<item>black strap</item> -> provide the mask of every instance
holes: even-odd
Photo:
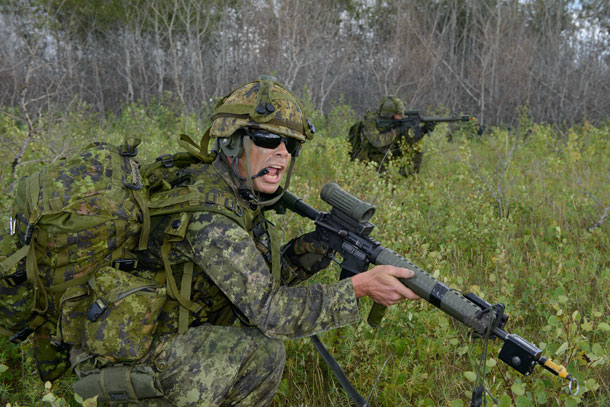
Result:
[[[337,379],[352,401],[354,401],[358,407],[370,407],[369,402],[361,396],[351,384],[342,369],[333,357],[324,346],[317,335],[312,335],[311,339],[316,349],[330,368]]]
[[[484,394],[489,394],[495,404],[498,404],[498,400],[492,395],[486,387],[484,382],[485,376],[485,368],[487,357],[488,344],[490,339],[493,339],[493,328],[498,327],[498,324],[503,320],[504,306],[501,304],[495,304],[494,306],[490,305],[486,311],[489,315],[488,318],[488,326],[483,338],[483,349],[480,357],[475,386],[473,389],[470,407],[476,407],[487,406],[487,400]]]

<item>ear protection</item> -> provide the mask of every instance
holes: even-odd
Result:
[[[243,150],[243,137],[246,133],[245,129],[239,129],[233,133],[230,137],[218,138],[217,141],[219,146],[223,152],[227,157],[234,158],[238,158],[242,154]]]

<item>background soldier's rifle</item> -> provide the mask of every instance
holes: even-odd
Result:
[[[412,270],[414,274],[413,278],[399,280],[422,298],[472,329],[476,334],[486,340],[498,338],[505,342],[499,353],[500,359],[525,376],[529,375],[537,364],[542,366],[554,374],[569,381],[569,389],[572,394],[578,393],[578,382],[564,367],[543,356],[540,348],[515,334],[511,334],[504,329],[508,317],[504,312],[504,304],[491,305],[473,293],[464,294],[447,286],[395,252],[382,246],[380,242],[369,236],[374,227],[369,221],[376,210],[372,204],[363,201],[343,190],[336,183],[328,183],[321,189],[321,199],[331,205],[331,212],[321,212],[310,206],[290,192],[285,192],[278,208],[280,212],[287,208],[314,221],[319,239],[341,255],[341,278],[349,277],[367,270],[370,264],[381,265],[391,265]],[[378,327],[381,323],[386,307],[374,303],[367,320],[371,326]],[[328,356],[318,338],[314,337],[314,344],[332,368],[342,384],[347,380],[340,368],[332,367],[332,356]],[[481,385],[473,391],[473,400],[471,406],[480,406],[485,388]],[[368,401],[359,396],[351,386],[344,387],[359,406],[368,406]]]
[[[432,131],[436,125],[441,122],[465,122],[475,119],[467,115],[456,116],[458,115],[444,117],[440,116],[421,116],[419,110],[408,110],[403,113],[403,117],[400,119],[387,119],[377,118],[376,120],[377,128],[381,130],[381,131],[394,129],[398,128],[402,130],[406,133],[409,129],[413,129],[412,137],[414,141],[418,141],[426,134]]]

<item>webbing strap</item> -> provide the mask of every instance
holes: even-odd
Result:
[[[155,203],[154,202],[149,204],[149,209],[157,209],[176,205],[189,202],[196,202],[201,200],[202,194],[196,191],[186,194],[177,196],[162,200],[161,202]]]
[[[5,259],[0,262],[0,268],[2,271],[2,277],[8,277],[4,274],[13,268],[20,261],[27,255],[29,248],[29,244],[28,246],[24,246]]]
[[[68,288],[86,283],[90,278],[90,274],[85,274],[85,275],[65,281],[65,282],[50,286],[48,289],[48,291],[53,293],[65,291]]]
[[[146,250],[148,245],[148,241],[149,237],[151,224],[150,215],[150,211],[147,203],[143,196],[142,190],[133,190],[132,194],[137,204],[142,212],[142,218],[141,233],[139,241],[138,250]]]
[[[32,176],[28,177],[26,184],[26,198],[25,196],[26,203],[26,215],[28,218],[28,224],[35,224],[39,219],[41,215],[38,206],[38,201],[40,190],[40,172],[38,173],[32,174]]]
[[[100,374],[100,386],[105,399],[111,401],[115,401],[115,394],[117,390],[121,393],[125,391],[128,396],[130,401],[137,401],[138,399],[135,390],[131,381],[131,366],[122,366],[106,369],[101,369]]]
[[[194,263],[192,262],[185,262],[183,270],[183,274],[181,282],[181,294],[185,299],[190,300],[192,281],[193,277]],[[184,333],[187,331],[189,322],[188,318],[189,316],[189,310],[184,307],[180,307],[179,314],[179,318],[178,333]]]
[[[188,153],[197,158],[203,162],[207,163],[211,163],[215,159],[216,155],[208,153],[208,149],[210,138],[210,129],[209,127],[202,137],[198,146],[189,136],[185,134],[181,134],[179,139],[178,144],[185,149]]]
[[[166,239],[163,243],[161,249],[161,253],[164,265],[166,277],[166,285],[170,296],[178,301],[180,305],[195,313],[199,313],[203,307],[202,306],[183,297],[178,290],[170,263],[169,262],[169,252],[171,248],[171,243]]]
[[[26,259],[26,268],[27,280],[31,283],[34,288],[34,292],[32,309],[42,314],[46,312],[48,308],[48,294],[40,278],[38,266],[35,254],[34,243],[30,244]]]
[[[273,227],[267,227],[267,231],[269,235],[271,248],[272,270],[273,281],[275,286],[279,286],[281,278],[281,260],[280,239],[278,231]]]

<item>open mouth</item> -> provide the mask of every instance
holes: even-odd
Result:
[[[266,181],[271,182],[278,182],[281,178],[283,173],[284,167],[279,165],[272,165],[266,168],[268,171],[266,175],[264,177]]]

